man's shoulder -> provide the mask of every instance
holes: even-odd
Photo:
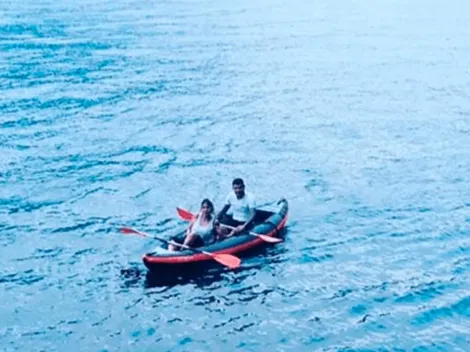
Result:
[[[252,192],[246,191],[245,192],[245,196],[247,200],[253,200],[251,201],[255,200],[256,197],[255,196]]]
[[[234,193],[232,192],[234,191],[231,191],[227,193],[225,199],[227,201],[232,201],[236,198]]]

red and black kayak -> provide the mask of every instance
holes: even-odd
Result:
[[[252,249],[266,245],[265,240],[248,233],[243,233],[206,246],[196,248],[197,251],[187,249],[183,249],[179,251],[166,251],[166,246],[159,250],[147,253],[143,257],[143,261],[146,267],[151,271],[157,273],[164,273],[170,270],[189,270],[193,268],[199,267],[204,264],[209,264],[216,263],[210,255],[200,252],[201,250],[215,254],[228,254],[237,255]],[[250,230],[251,233],[275,237],[279,236],[286,223],[288,216],[288,203],[285,199],[281,199],[278,203],[278,211],[257,210],[254,221],[254,225]],[[181,237],[178,241],[182,241],[184,232],[177,236]]]

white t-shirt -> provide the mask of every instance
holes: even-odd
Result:
[[[255,197],[249,192],[245,191],[244,198],[238,199],[232,190],[227,196],[225,200],[225,204],[230,206],[227,212],[227,214],[232,216],[233,219],[238,221],[245,222],[250,219],[253,211],[254,213],[256,206]]]

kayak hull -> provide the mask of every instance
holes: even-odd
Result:
[[[222,266],[209,255],[199,252],[188,250],[184,250],[173,252],[164,251],[164,249],[145,254],[142,259],[144,264],[151,272],[155,273],[177,275],[180,270],[183,273],[196,272],[210,268]],[[255,218],[255,225],[250,231],[255,233],[275,237],[281,237],[288,218],[288,203],[285,199],[281,199],[278,203],[278,210],[273,212],[262,210],[258,210]],[[243,233],[218,242],[202,247],[198,247],[197,250],[202,250],[213,253],[222,254],[230,254],[241,256],[253,249],[264,247],[270,244],[257,237],[247,233]],[[184,232],[180,236],[184,236]]]

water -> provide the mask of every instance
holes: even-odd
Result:
[[[86,1],[5,1],[0,4],[0,245],[0,349],[7,351],[216,351],[222,350],[264,351],[468,351],[470,260],[470,144],[469,5],[464,1],[307,1]],[[261,204],[285,197],[291,202],[286,241],[243,260],[241,271],[222,270],[165,285],[148,275],[140,257],[159,243],[118,233],[119,226],[128,226],[168,237],[185,226],[176,216],[176,205],[196,210],[201,199],[209,196],[219,208],[233,178],[241,176]]]

